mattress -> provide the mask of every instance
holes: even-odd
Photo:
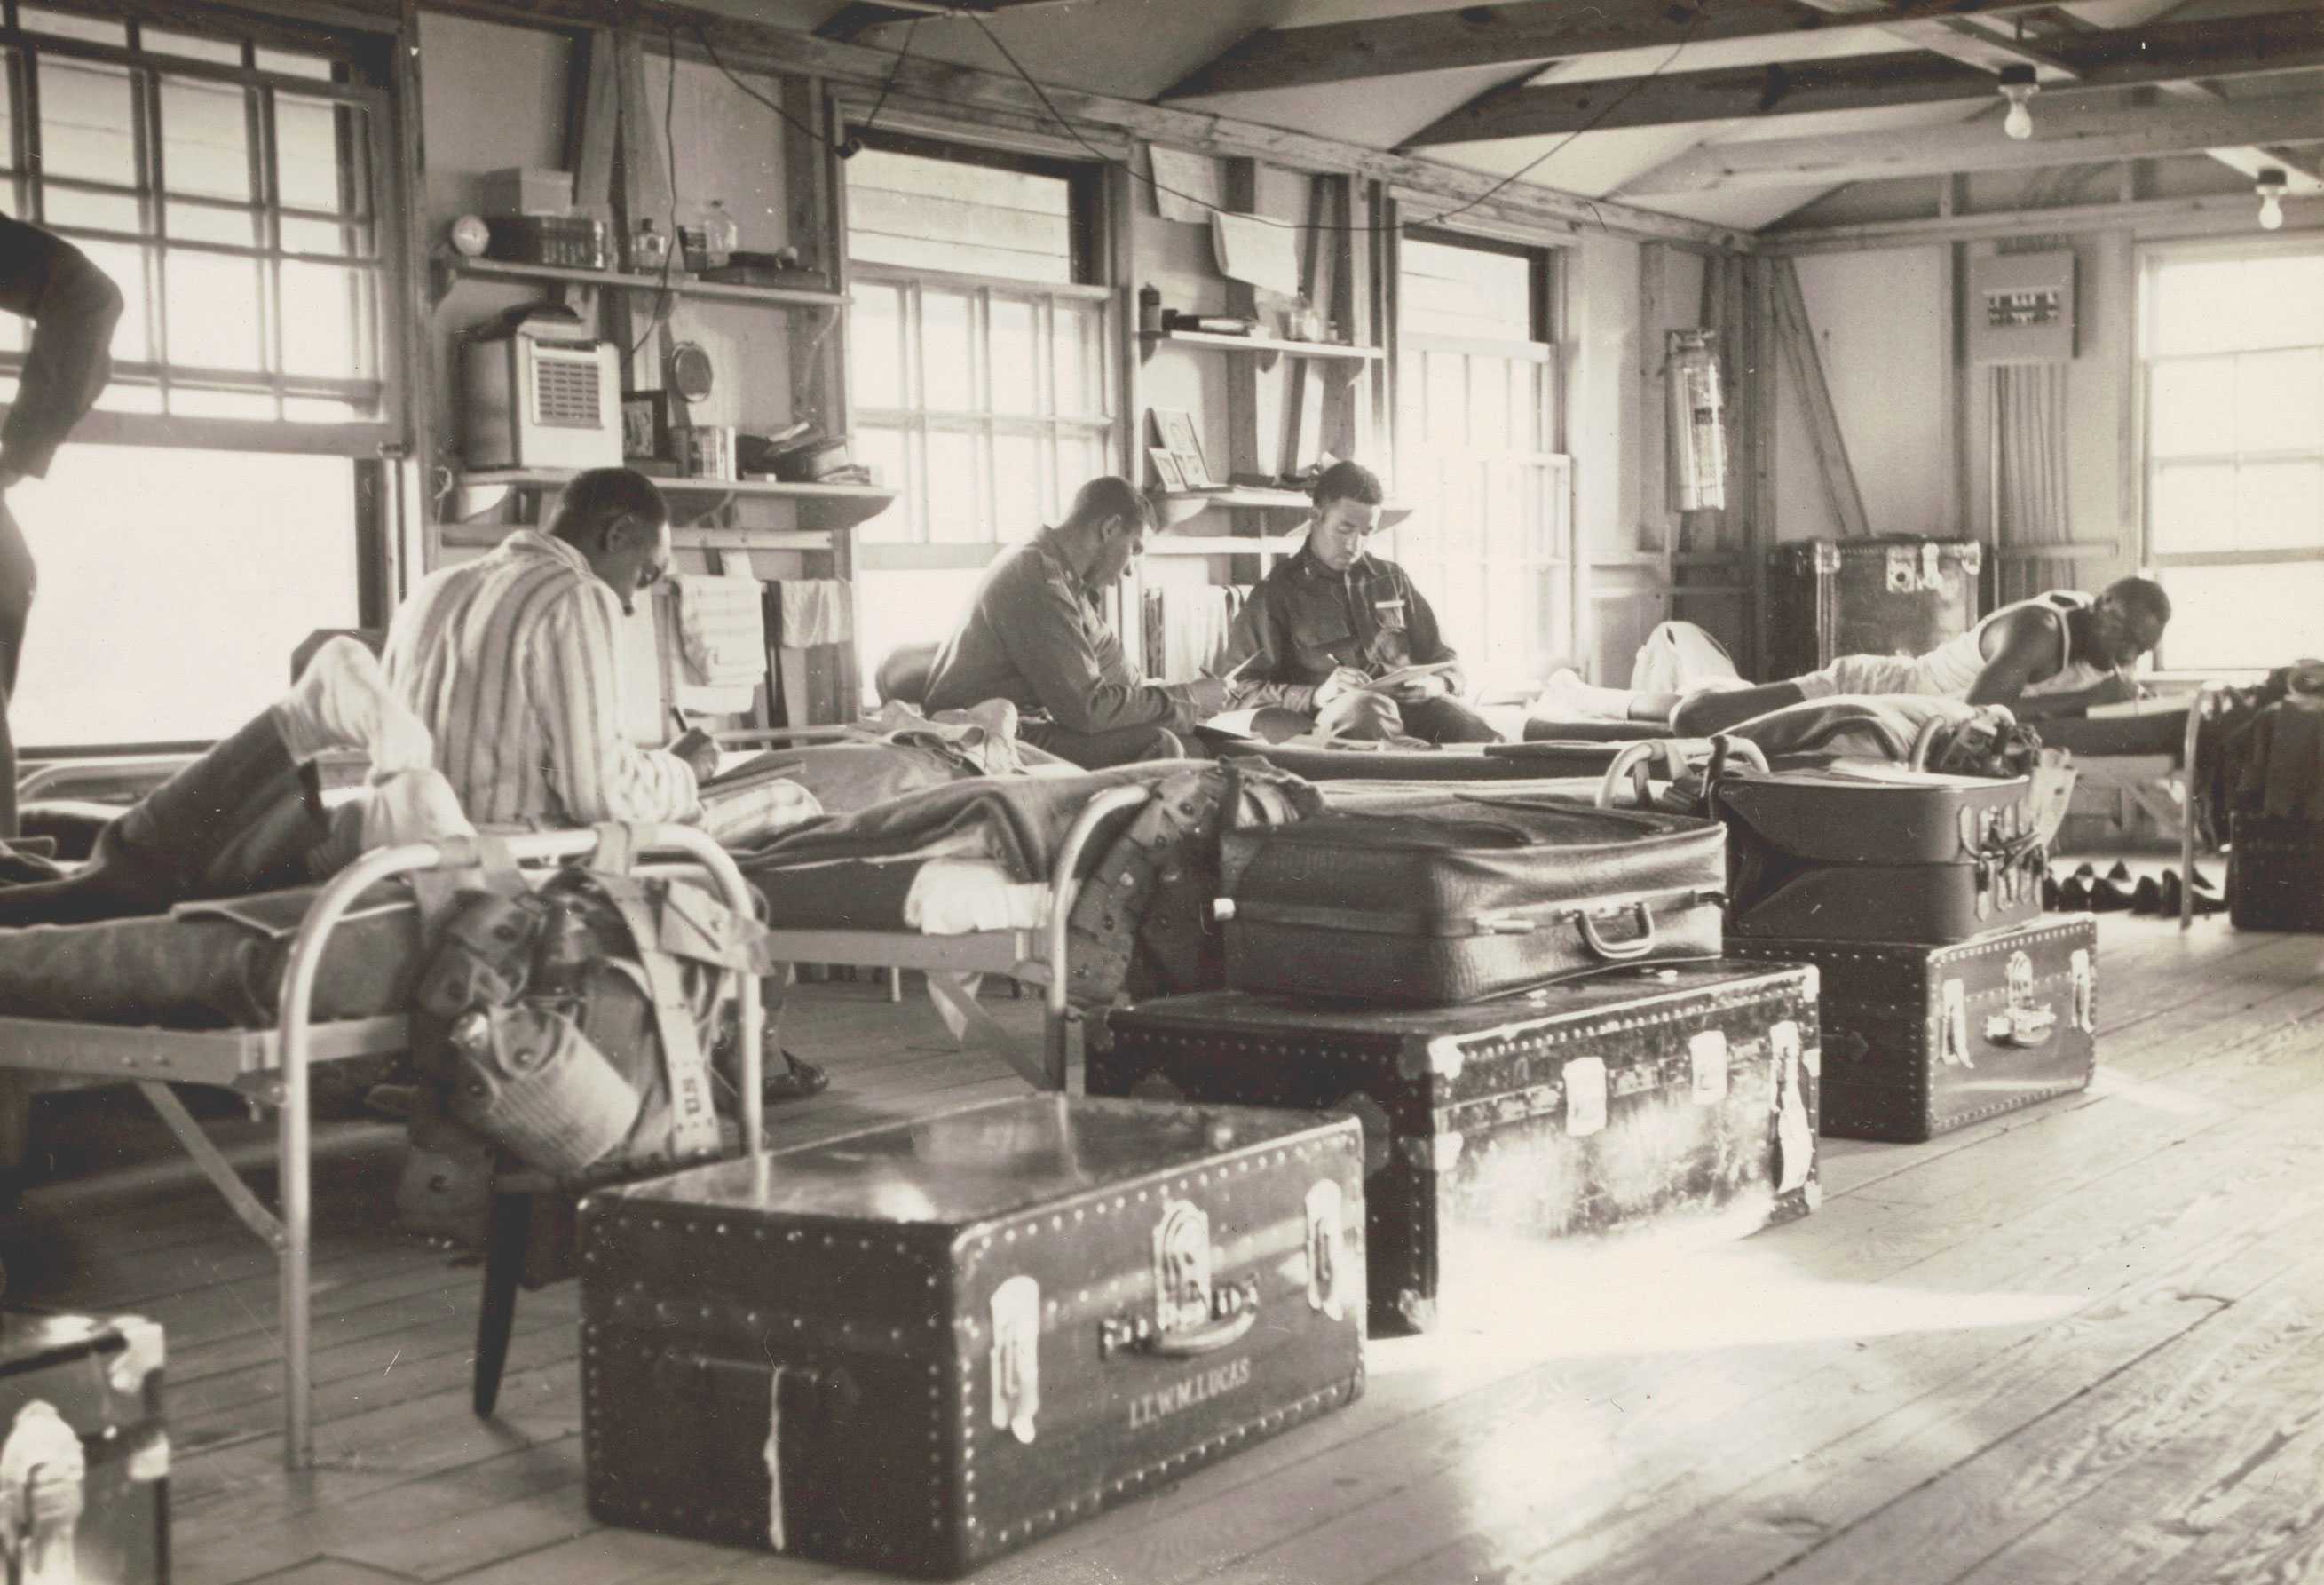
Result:
[[[1015,882],[1001,864],[985,859],[938,857],[881,861],[849,859],[759,872],[752,879],[767,900],[767,922],[771,930],[903,932],[945,936],[985,930],[1038,928],[1047,918],[1047,889],[1045,884]]]
[[[2080,755],[2178,755],[2183,751],[2186,730],[2186,711],[2181,709],[2107,718],[2065,717],[2037,719],[2030,723],[2045,746],[2065,749]]]

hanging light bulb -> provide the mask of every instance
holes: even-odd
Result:
[[[2034,66],[2019,63],[2004,67],[1998,76],[1998,90],[2010,106],[2003,125],[2006,135],[2015,140],[2024,141],[2031,137],[2034,125],[2027,101],[2040,90]]]
[[[2281,199],[2287,187],[2286,172],[2281,168],[2270,167],[2260,170],[2256,176],[2255,191],[2262,199],[2257,221],[2263,229],[2270,231],[2280,229],[2285,221]]]

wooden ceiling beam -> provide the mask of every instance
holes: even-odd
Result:
[[[962,13],[979,13],[990,16],[1009,11],[1068,4],[1072,0],[853,0],[816,29],[816,36],[848,42],[874,28],[895,23],[920,21]]]
[[[2008,139],[1996,127],[1915,127],[1862,134],[1702,144],[1623,185],[1620,195],[1632,198],[1747,187],[1835,186],[1849,182],[1966,171],[2015,170],[2203,153],[2217,146],[2273,143],[2324,144],[2324,107],[2312,92],[2240,101],[2178,101],[2163,104],[2093,108],[2035,100],[2035,134],[2023,143]]]
[[[1580,0],[1507,0],[1498,4],[1349,23],[1259,31],[1166,91],[1162,99],[1315,85],[1429,70],[1544,61],[1625,50],[1669,49],[1686,43],[1872,30],[1925,21],[1932,25],[1968,15],[2004,15],[2043,8],[2055,0],[1900,0],[1880,11],[1839,12],[1806,0],[1671,0],[1660,5],[1583,3]]]
[[[1584,130],[1764,117],[1774,115],[1987,99],[1996,94],[1991,74],[1950,60],[1913,52],[1617,79],[1500,88],[1470,102],[1406,140],[1406,147],[1560,134]],[[2299,70],[2324,65],[2324,7],[2200,23],[2165,24],[2052,38],[2043,43],[2071,67],[2083,88],[2117,88]]]

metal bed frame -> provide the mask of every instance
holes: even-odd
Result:
[[[312,996],[328,937],[363,892],[378,881],[434,870],[472,867],[480,854],[475,839],[383,848],[364,855],[326,884],[294,935],[283,974],[279,1022],[273,1029],[192,1032],[0,1016],[0,1065],[134,1082],[244,1224],[275,1250],[278,1259],[284,1396],[284,1460],[293,1471],[313,1464],[309,1271],[311,1243],[309,1073],[314,1063],[396,1052],[409,1046],[408,1022],[399,1015],[313,1024]],[[275,1108],[279,1210],[269,1210],[168,1086],[171,1082],[213,1085]],[[678,853],[707,872],[727,905],[748,918],[756,896],[729,856],[700,830],[671,824],[628,827],[634,852]],[[763,1135],[760,987],[757,977],[742,973],[739,982],[742,1152],[757,1162]],[[598,829],[518,835],[506,839],[507,852],[521,864],[586,858],[599,847]]]

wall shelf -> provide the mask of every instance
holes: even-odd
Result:
[[[1148,543],[1147,556],[1192,557],[1222,554],[1285,556],[1296,552],[1305,541],[1303,535],[1256,536],[1193,535],[1165,533],[1154,536]]]
[[[1213,507],[1305,515],[1314,506],[1309,496],[1298,490],[1245,487],[1215,487],[1203,489],[1163,492],[1166,519],[1175,524]],[[1391,526],[1411,514],[1411,505],[1391,500],[1381,506],[1381,526]]]
[[[666,292],[673,297],[732,301],[770,307],[826,309],[844,307],[848,300],[840,293],[817,288],[768,287],[705,282],[674,270],[666,282],[659,273],[646,274],[468,257],[456,255],[441,258],[442,265],[455,274],[481,279],[617,290],[650,294]]]
[[[895,500],[896,491],[877,486],[802,484],[765,481],[733,481],[688,477],[655,477],[654,482],[667,496],[698,500],[704,497],[769,499],[794,502],[803,528],[825,531],[846,529],[881,514]],[[540,490],[560,487],[573,477],[573,469],[489,469],[461,473],[457,482],[463,489],[498,487]]]
[[[1304,341],[1259,335],[1247,336],[1183,330],[1143,331],[1137,332],[1141,359],[1150,357],[1158,346],[1172,345],[1251,354],[1269,360],[1281,356],[1351,363],[1376,361],[1384,357],[1380,348],[1340,343]]]

